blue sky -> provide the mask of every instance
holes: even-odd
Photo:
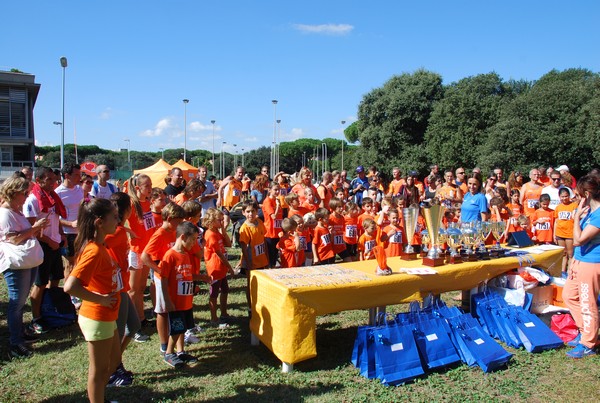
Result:
[[[72,143],[76,132],[77,144],[93,144],[110,149],[127,148],[126,138],[130,139],[131,150],[153,151],[184,146],[184,97],[190,100],[187,106],[187,149],[212,149],[212,124],[214,118],[216,152],[225,140],[225,151],[253,149],[273,142],[274,109],[271,99],[278,99],[276,110],[282,141],[304,138],[342,137],[340,121],[354,122],[362,96],[394,75],[422,68],[441,74],[446,84],[476,74],[496,71],[503,79],[536,79],[553,68],[583,67],[600,72],[600,2],[596,1],[354,1],[214,1],[184,0],[162,1],[35,1],[2,3],[3,33],[0,37],[0,71],[15,68],[34,75],[42,87],[34,110],[37,145],[60,145],[60,128],[51,122],[62,119],[62,71],[58,58],[67,56],[66,85],[65,142]]]

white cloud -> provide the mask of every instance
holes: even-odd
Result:
[[[103,120],[108,120],[114,115],[114,111],[111,107],[107,107],[100,115],[100,119]]]
[[[148,129],[142,132],[139,136],[146,137],[157,137],[162,135],[166,133],[171,129],[175,128],[172,118],[163,118],[156,124],[154,129]],[[178,133],[172,133],[174,137],[178,137],[181,135]]]
[[[195,122],[191,122],[189,126],[189,130],[193,132],[208,131],[212,131],[212,124],[204,124],[198,121],[193,121]],[[215,125],[214,130],[215,128],[215,132],[221,131],[222,127],[218,125]]]
[[[290,132],[286,132],[281,135],[282,139],[284,139],[288,141],[294,141],[300,138],[304,137],[305,133],[303,129],[299,128],[292,128]]]
[[[321,24],[317,25],[299,24],[293,24],[293,28],[303,33],[308,34],[318,34],[338,36],[342,36],[350,34],[355,27],[349,24]]]

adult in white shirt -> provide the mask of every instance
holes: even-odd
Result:
[[[110,171],[106,165],[100,165],[96,167],[97,179],[94,183],[90,192],[91,197],[109,199],[112,194],[118,191],[117,187],[107,181],[110,179]]]
[[[55,192],[59,195],[66,209],[67,217],[64,219],[59,219],[66,237],[68,250],[66,257],[69,264],[65,269],[65,279],[73,267],[75,254],[74,243],[78,231],[77,226],[77,219],[80,205],[84,197],[84,192],[82,188],[79,184],[81,179],[80,165],[71,163],[65,163],[61,171],[63,178],[62,184],[56,188]]]
[[[542,189],[542,194],[548,194],[551,200],[550,201],[549,208],[553,210],[560,204],[560,200],[559,193],[561,188],[567,188],[569,191],[571,199],[575,196],[572,191],[561,183],[561,175],[559,171],[553,171],[550,175],[550,184]]]
[[[207,180],[207,174],[208,172],[206,166],[200,166],[198,172],[198,176],[200,180],[204,183],[205,189],[201,196],[198,199],[198,200],[202,206],[202,217],[204,217],[207,210],[212,207],[215,207],[218,194],[217,190],[214,185],[211,181]]]

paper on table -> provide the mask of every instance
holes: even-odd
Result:
[[[422,267],[418,268],[400,268],[399,272],[404,273],[416,275],[428,275],[437,274],[439,273],[435,270],[431,268],[427,267]]]

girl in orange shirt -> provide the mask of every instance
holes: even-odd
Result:
[[[565,188],[561,188],[559,192],[559,196],[561,203],[555,208],[554,213],[555,224],[554,229],[554,239],[557,244],[565,248],[563,255],[562,268],[562,275],[564,278],[567,274],[568,261],[573,257],[574,248],[573,243],[574,211],[577,207],[577,203],[571,202],[569,189]]]
[[[283,211],[281,207],[279,196],[280,190],[280,185],[276,182],[272,182],[268,195],[264,200],[262,205],[262,209],[264,216],[264,223],[266,230],[265,238],[269,261],[269,265],[272,269],[276,267],[278,256],[277,244],[279,240],[279,235],[283,218]]]
[[[359,207],[353,202],[350,201],[345,204],[344,209],[344,234],[343,238],[352,261],[357,261],[358,259],[357,243],[358,239],[358,223]]]
[[[512,189],[510,193],[511,193],[511,201],[506,206],[509,211],[509,216],[508,222],[507,233],[515,232],[518,225],[517,220],[518,217],[523,214],[523,207],[520,202],[520,191],[517,189]]]
[[[544,244],[553,243],[554,239],[554,232],[553,228],[554,224],[554,214],[553,210],[549,209],[550,200],[550,196],[546,194],[542,194],[539,199],[540,207],[536,210],[534,212],[531,217],[532,224],[535,230],[534,232],[536,244]]]
[[[78,214],[78,234],[75,241],[75,250],[79,252],[76,257],[76,265],[64,285],[64,290],[73,296],[80,298],[83,302],[80,309],[78,321],[84,337],[88,343],[89,360],[87,390],[89,400],[93,403],[104,403],[105,389],[110,377],[121,360],[120,342],[116,324],[120,301],[120,294],[123,284],[118,267],[110,256],[104,244],[106,235],[115,233],[119,218],[116,209],[110,200],[97,198],[90,201],[83,201]]]

